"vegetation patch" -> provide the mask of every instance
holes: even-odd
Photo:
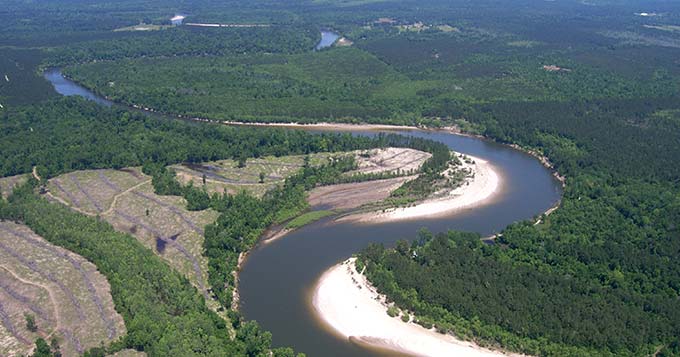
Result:
[[[335,214],[335,211],[330,211],[322,210],[320,211],[315,211],[309,212],[295,218],[286,224],[286,228],[291,229],[296,229],[312,223],[321,219]]]
[[[24,183],[28,180],[28,174],[22,174],[24,175],[19,175],[7,177],[0,178],[0,197],[7,198],[11,193],[14,188]]]

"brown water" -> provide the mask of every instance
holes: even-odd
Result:
[[[477,232],[485,236],[496,233],[512,222],[528,219],[540,214],[557,203],[561,195],[561,185],[538,160],[520,151],[484,140],[445,133],[401,130],[396,133],[423,137],[443,142],[456,151],[482,158],[493,164],[502,181],[500,192],[492,203],[476,208],[465,209],[450,217],[368,225],[349,223],[334,223],[327,219],[312,224],[271,243],[254,249],[245,263],[240,275],[241,310],[246,318],[257,320],[264,329],[272,332],[274,346],[289,346],[310,356],[365,356],[396,355],[353,344],[327,330],[315,316],[311,304],[313,288],[323,272],[361,250],[372,242],[379,242],[391,247],[398,239],[413,239],[420,228],[425,227],[436,233],[451,229]],[[83,96],[104,105],[114,104],[62,76],[59,69],[45,72],[45,78],[52,83],[59,94]],[[372,135],[369,133],[354,133],[358,135]]]
[[[292,346],[296,351],[303,352],[310,356],[373,356],[389,354],[355,345],[327,330],[314,314],[311,304],[313,288],[321,274],[332,266],[348,258],[373,242],[380,242],[390,246],[400,239],[414,239],[419,228],[426,227],[436,233],[452,229],[478,232],[485,236],[499,232],[510,223],[531,218],[547,210],[559,200],[561,193],[561,185],[538,160],[524,153],[505,146],[478,139],[436,132],[404,131],[403,135],[414,135],[440,141],[450,146],[453,150],[482,158],[493,164],[502,180],[500,191],[493,202],[481,207],[467,209],[449,217],[433,219],[369,225],[350,223],[335,223],[327,219],[303,228],[269,244],[255,248],[244,265],[240,275],[241,310],[247,319],[257,320],[263,328],[272,332],[274,346]]]

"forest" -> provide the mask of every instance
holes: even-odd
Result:
[[[518,144],[544,152],[568,180],[560,208],[537,226],[523,221],[507,227],[491,246],[480,243],[478,236],[452,232],[435,235],[425,232],[412,246],[403,241],[392,251],[374,245],[360,255],[372,282],[402,308],[415,313],[423,323],[486,344],[537,355],[641,355],[660,350],[665,356],[679,353],[680,318],[677,307],[680,284],[680,266],[675,258],[680,251],[677,220],[680,216],[680,191],[676,161],[679,156],[677,99],[647,99],[641,100],[601,100],[577,103],[501,103],[470,110],[465,117],[484,128],[482,133],[503,142]]]
[[[97,104],[80,98],[58,98],[43,104],[2,112],[3,159],[0,171],[4,177],[30,172],[33,165],[49,177],[76,170],[99,168],[121,168],[129,166],[139,166],[147,162],[162,164],[211,161],[221,158],[257,157],[269,155],[304,154],[321,150],[346,151],[350,149],[368,147],[371,140],[363,138],[353,138],[349,135],[312,135],[300,132],[270,129],[238,128],[179,121],[170,121],[127,110],[114,108],[103,108]]]
[[[193,117],[238,121],[301,121],[388,122],[397,124],[436,125],[436,118],[456,119],[456,113],[447,113],[438,109],[448,107],[463,107],[482,103],[576,101],[606,98],[629,99],[672,96],[678,92],[678,74],[663,67],[647,68],[635,74],[613,68],[599,68],[596,64],[575,60],[559,51],[542,48],[538,56],[535,48],[517,48],[512,39],[500,40],[487,35],[438,32],[418,35],[408,33],[358,42],[354,48],[334,48],[313,53],[292,54],[288,53],[210,57],[186,57],[163,59],[130,59],[113,63],[93,63],[65,68],[65,74],[89,88],[122,103],[153,108],[162,112]]]
[[[160,194],[176,194],[162,185],[162,172],[155,172],[152,168],[180,162],[213,160],[220,158],[256,157],[266,154],[310,153],[322,150],[346,150],[383,145],[380,141],[341,135],[314,135],[296,131],[241,129],[164,120],[120,109],[106,108],[82,99],[63,98],[27,109],[5,111],[2,122],[3,144],[3,176],[31,172],[31,165],[36,165],[43,180],[55,175],[80,169],[128,167],[144,164],[154,176],[154,183]],[[1,218],[23,222],[51,242],[80,254],[95,264],[109,280],[118,311],[123,315],[128,333],[121,342],[103,347],[106,353],[113,353],[124,348],[133,348],[154,355],[257,355],[270,349],[271,335],[260,330],[254,322],[244,322],[236,312],[231,313],[231,326],[207,308],[202,296],[183,278],[132,237],[116,231],[107,223],[50,203],[35,193],[38,183],[33,180],[12,194],[9,203],[0,199]],[[260,219],[266,215],[247,216],[263,209],[301,205],[301,190],[288,194],[284,192],[265,202],[247,195],[214,197],[214,205],[223,215],[212,232],[242,233],[246,229],[248,240],[241,242],[244,250],[252,246],[259,235],[247,223],[256,225],[255,229],[263,227],[270,221]],[[211,270],[209,280],[219,286],[229,287],[221,277],[231,272],[235,266],[223,266],[228,261],[211,259],[221,269]],[[206,238],[206,253],[210,257],[229,253],[210,232]],[[249,217],[243,226],[228,221],[230,213],[240,217]],[[192,191],[186,194],[190,204],[197,204],[203,196]],[[274,350],[276,355],[293,355],[289,348]],[[228,306],[229,301],[218,288],[217,295]],[[229,337],[235,329],[236,339]],[[95,355],[101,352],[89,351]]]
[[[241,55],[263,53],[294,53],[308,51],[318,42],[319,35],[315,27],[301,25],[297,26],[276,26],[251,28],[215,29],[180,27],[157,31],[147,34],[132,33],[103,40],[86,41],[66,46],[49,51],[45,66],[62,66],[67,64],[109,61],[131,58],[147,57],[164,58],[168,57],[217,56],[237,53]]]
[[[14,109],[3,112],[2,129],[4,146],[3,177],[27,173],[35,166],[42,180],[70,171],[100,168],[120,168],[143,165],[143,171],[153,177],[153,185],[157,194],[184,196],[190,210],[214,209],[221,214],[215,223],[206,227],[204,252],[209,261],[208,280],[219,303],[228,310],[232,328],[224,326],[225,322],[206,308],[201,296],[190,284],[144,248],[132,237],[115,231],[106,223],[49,203],[35,193],[38,182],[32,180],[13,194],[8,202],[0,201],[1,218],[23,222],[51,242],[82,255],[96,264],[111,281],[114,300],[127,310],[121,311],[130,332],[121,342],[106,347],[107,354],[129,347],[154,355],[181,354],[240,354],[256,355],[268,350],[271,337],[252,322],[243,322],[239,312],[231,309],[234,272],[240,254],[252,248],[267,226],[293,218],[307,208],[304,192],[318,185],[336,183],[341,173],[355,168],[353,162],[339,159],[317,167],[308,166],[261,199],[242,192],[236,195],[210,195],[198,187],[180,185],[166,165],[184,162],[201,162],[229,158],[236,159],[274,155],[305,154],[324,151],[337,152],[388,146],[403,146],[431,152],[435,155],[423,167],[424,176],[403,194],[420,195],[429,180],[449,164],[449,152],[445,145],[426,140],[395,135],[380,135],[372,138],[342,134],[314,134],[280,129],[240,128],[168,120],[118,108],[107,108],[83,99],[66,97],[19,110]],[[160,283],[156,289],[145,289],[143,297],[134,292],[152,281]],[[211,338],[192,333],[194,326],[212,326],[204,332]],[[288,355],[292,350],[285,348],[274,350],[276,355]],[[231,329],[236,330],[237,340],[228,339]],[[178,331],[166,329],[176,325],[185,326]],[[129,251],[129,255],[115,255],[118,250]],[[184,291],[183,294],[168,296],[170,291]],[[161,301],[171,302],[160,310]],[[127,265],[137,261],[133,269]],[[58,222],[70,222],[65,227]]]
[[[680,355],[680,231],[680,68],[679,5],[666,1],[638,1],[541,2],[518,0],[502,7],[495,1],[254,1],[57,0],[43,3],[9,0],[0,11],[0,177],[29,173],[34,166],[43,179],[78,170],[143,166],[158,194],[183,196],[192,210],[211,208],[220,213],[216,222],[206,227],[204,251],[209,260],[209,280],[216,298],[225,309],[231,306],[237,257],[251,248],[267,225],[284,222],[306,209],[304,190],[337,181],[352,164],[343,160],[305,169],[260,199],[244,194],[210,196],[199,187],[179,185],[167,164],[355,150],[389,145],[415,148],[433,153],[420,178],[396,193],[396,199],[426,195],[441,168],[451,159],[447,149],[434,143],[389,136],[370,138],[215,125],[163,118],[120,107],[105,108],[78,98],[59,98],[40,73],[49,66],[63,66],[68,77],[115,101],[182,116],[244,121],[387,123],[434,127],[457,126],[464,131],[545,155],[567,182],[560,208],[537,225],[520,221],[505,228],[493,244],[482,244],[475,233],[425,232],[394,247],[370,246],[358,255],[369,279],[400,308],[413,312],[420,323],[485,345],[536,355]],[[22,222],[49,241],[91,260],[110,282],[114,301],[129,332],[121,341],[87,352],[95,356],[130,348],[156,355],[262,355],[271,350],[271,335],[231,310],[227,322],[206,307],[204,299],[189,282],[129,235],[115,231],[109,224],[48,202],[35,193],[41,183],[31,180],[7,200],[0,199],[0,218]],[[186,13],[186,21],[266,25],[266,27],[216,28],[169,27],[169,17]],[[313,51],[320,29],[331,29],[352,41],[354,45]],[[156,31],[114,31],[139,24],[168,25]],[[291,348],[272,349],[275,356],[294,356]]]

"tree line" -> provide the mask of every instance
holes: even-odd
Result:
[[[547,155],[559,172],[568,178],[560,208],[537,225],[521,221],[504,229],[493,245],[480,244],[477,236],[460,233],[424,234],[411,245],[403,241],[393,250],[372,245],[360,255],[371,281],[401,308],[414,312],[423,323],[492,346],[538,355],[640,355],[645,354],[678,355],[680,351],[680,304],[680,265],[675,258],[680,250],[680,232],[677,226],[680,210],[677,158],[680,154],[677,99],[669,98],[595,100],[565,103],[549,102],[532,104],[508,102],[467,107],[465,116],[481,132],[502,142],[518,144]]]
[[[343,134],[315,134],[292,130],[233,127],[169,120],[116,108],[106,108],[79,98],[61,98],[38,105],[13,108],[3,114],[0,126],[4,153],[0,166],[3,176],[29,173],[35,165],[42,180],[76,170],[141,166],[151,177],[156,194],[184,196],[191,211],[212,208],[221,213],[216,221],[206,227],[204,253],[209,259],[209,281],[219,302],[228,309],[232,303],[233,277],[239,254],[251,248],[267,225],[292,218],[307,208],[304,191],[319,185],[334,183],[341,174],[356,167],[352,157],[340,157],[320,166],[304,165],[301,171],[259,199],[244,192],[234,195],[209,195],[200,187],[180,185],[167,165],[185,162],[202,162],[229,158],[234,159],[272,155],[298,155],[324,151],[341,152],[391,146],[408,147],[433,152],[433,158],[449,154],[446,146],[423,139],[381,134],[373,138]],[[121,340],[88,352],[94,355],[132,348],[154,355],[259,355],[270,350],[271,335],[259,329],[254,322],[247,322],[235,311],[228,311],[231,326],[207,308],[201,294],[182,276],[170,268],[132,236],[115,231],[109,224],[95,217],[88,217],[42,199],[36,192],[39,183],[33,179],[18,188],[8,201],[0,200],[0,218],[24,223],[47,240],[81,255],[94,263],[110,282],[112,295],[118,311],[124,318],[129,333]],[[426,172],[433,171],[440,161],[431,158],[426,165]],[[273,349],[275,356],[293,355],[291,349]],[[236,340],[229,337],[230,330],[236,330]]]

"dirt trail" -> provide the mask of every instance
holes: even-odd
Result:
[[[152,180],[150,179],[140,183],[121,192],[115,195],[111,204],[109,207],[106,211],[102,212],[102,215],[106,215],[111,213],[115,208],[118,200],[121,196],[127,193],[129,193],[138,188],[144,185],[152,182]]]
[[[82,214],[89,216],[96,216],[96,214],[82,209],[74,205],[67,202],[63,199],[59,197],[54,195],[50,192],[46,192],[45,196],[58,202],[65,206],[70,208]]]
[[[33,166],[32,171],[32,175],[36,180],[40,181],[41,179],[42,178],[38,175],[37,171],[37,167],[35,166]]]
[[[59,309],[57,308],[59,305],[54,295],[56,293],[50,287],[36,282],[29,281],[24,279],[18,275],[11,269],[4,265],[0,265],[0,269],[3,269],[9,273],[15,279],[20,282],[25,284],[34,286],[47,291],[49,297],[56,321],[55,331],[63,329],[62,323],[63,319],[61,318]]]
[[[11,269],[4,265],[0,265],[0,269],[7,271],[13,278],[22,283],[40,288],[48,292],[48,295],[52,304],[55,309],[55,316],[58,315],[56,307],[57,305],[56,300],[53,295],[54,295],[53,290],[48,286],[35,282],[24,279],[18,275]]]

